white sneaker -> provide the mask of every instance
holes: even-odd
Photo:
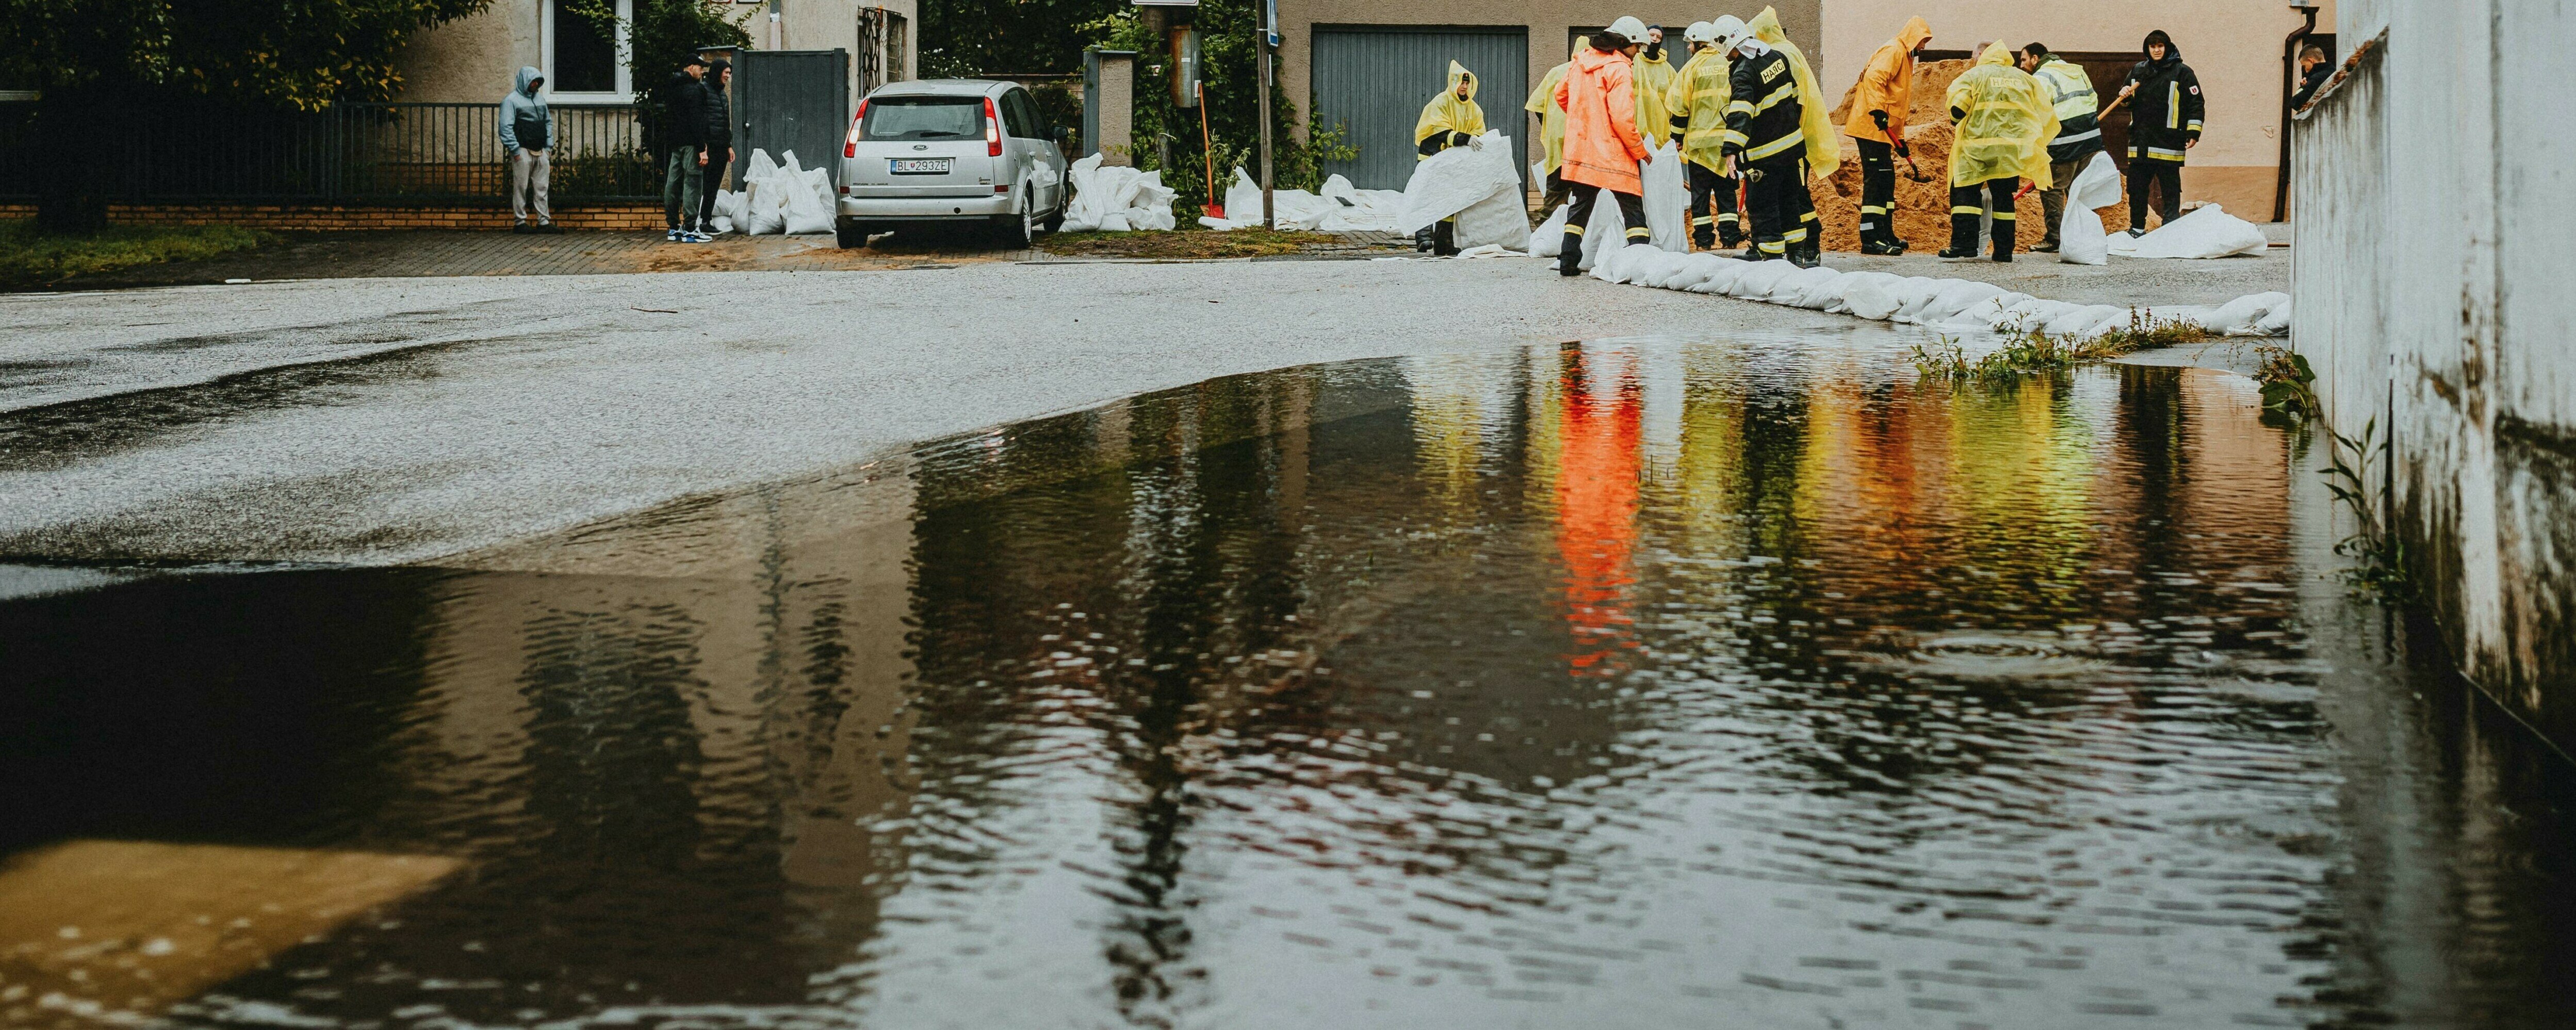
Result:
[[[680,236],[681,242],[699,244],[711,242],[713,237],[694,231],[685,231]]]

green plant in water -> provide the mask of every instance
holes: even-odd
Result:
[[[1958,382],[1969,380],[2007,380],[2019,376],[2049,373],[2149,349],[2210,340],[2211,334],[2199,325],[2176,319],[2158,319],[2132,308],[2129,325],[2087,337],[2065,334],[2054,335],[2013,322],[1997,327],[2005,339],[1997,349],[1972,362],[1966,360],[1958,340],[1944,336],[1931,345],[1916,345],[1912,360],[1923,377]]]
[[[2328,429],[2330,447],[2329,466],[2321,472],[2333,497],[2355,517],[2357,529],[2334,546],[2335,553],[2358,560],[2356,565],[2342,573],[2348,582],[2392,599],[2402,598],[2408,590],[2405,548],[2384,505],[2373,499],[2385,495],[2371,486],[2374,481],[2385,482],[2391,452],[2389,439],[2381,437],[2375,418],[2367,422],[2358,440]]]
[[[2276,344],[2257,345],[2255,352],[2260,362],[2255,378],[2261,385],[2261,395],[2265,411],[2285,417],[2296,423],[2303,423],[2318,416],[2321,408],[2312,387],[2316,376],[2305,357]]]

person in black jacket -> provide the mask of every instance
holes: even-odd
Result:
[[[2298,64],[2301,74],[2300,82],[2290,99],[2290,107],[2294,111],[2305,106],[2312,101],[2319,88],[2331,77],[2335,70],[2329,62],[2325,51],[2317,45],[2311,44],[2303,48]]]
[[[701,114],[698,161],[702,174],[696,220],[689,230],[703,236],[713,236],[714,208],[726,171],[734,161],[732,122],[728,92],[732,71],[729,61],[718,59],[710,65],[700,90]]]
[[[686,221],[700,208],[702,139],[705,133],[705,106],[702,78],[706,69],[704,60],[692,54],[668,80],[660,92],[664,105],[665,145],[668,149],[664,190],[667,241],[700,243],[701,239],[689,231]]]
[[[1786,259],[1813,268],[1804,246],[1808,231],[1802,220],[1802,209],[1793,193],[1805,191],[1803,110],[1788,56],[1747,32],[1736,40],[1737,57],[1730,72],[1732,97],[1726,113],[1728,135],[1722,151],[1737,172],[1745,176],[1752,244],[1739,256],[1747,260]]]
[[[2205,100],[2195,74],[2184,62],[2167,33],[2155,29],[2144,39],[2145,60],[2132,67],[2121,94],[2132,112],[2129,140],[2128,197],[2132,218],[2131,236],[2144,235],[2151,187],[2161,191],[2159,213],[2166,224],[2180,217],[2180,180],[2187,153],[2202,135]]]

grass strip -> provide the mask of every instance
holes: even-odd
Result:
[[[1945,381],[1998,380],[2046,373],[2111,359],[2144,350],[2206,342],[2215,334],[2195,323],[2178,319],[2158,319],[2132,308],[2128,325],[2085,337],[2068,334],[2052,336],[2040,330],[2014,326],[1998,327],[2006,340],[2000,348],[1972,362],[1966,359],[1959,339],[1947,336],[1913,347],[1912,360],[1923,377]]]
[[[1223,232],[1198,227],[1160,232],[1067,232],[1040,238],[1035,247],[1053,254],[1068,256],[1184,260],[1242,258],[1293,254],[1320,247],[1348,248],[1351,242],[1336,234],[1243,228]]]
[[[164,262],[203,259],[275,242],[276,234],[232,226],[112,226],[95,234],[58,234],[39,230],[31,219],[0,220],[0,289],[22,290],[47,286],[77,276]]]

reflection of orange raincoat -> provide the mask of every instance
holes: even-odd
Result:
[[[1620,193],[1643,194],[1637,163],[1648,156],[1637,128],[1637,111],[1630,60],[1623,54],[1588,48],[1574,58],[1564,80],[1558,85],[1557,102],[1567,112],[1562,179],[1569,183],[1580,183],[1607,188]]]
[[[1889,143],[1888,134],[1879,131],[1869,112],[1873,110],[1885,111],[1892,129],[1901,136],[1910,107],[1911,81],[1914,68],[1914,50],[1932,36],[1927,22],[1919,16],[1910,19],[1895,39],[1879,48],[1860,78],[1844,130],[1853,139]]]

